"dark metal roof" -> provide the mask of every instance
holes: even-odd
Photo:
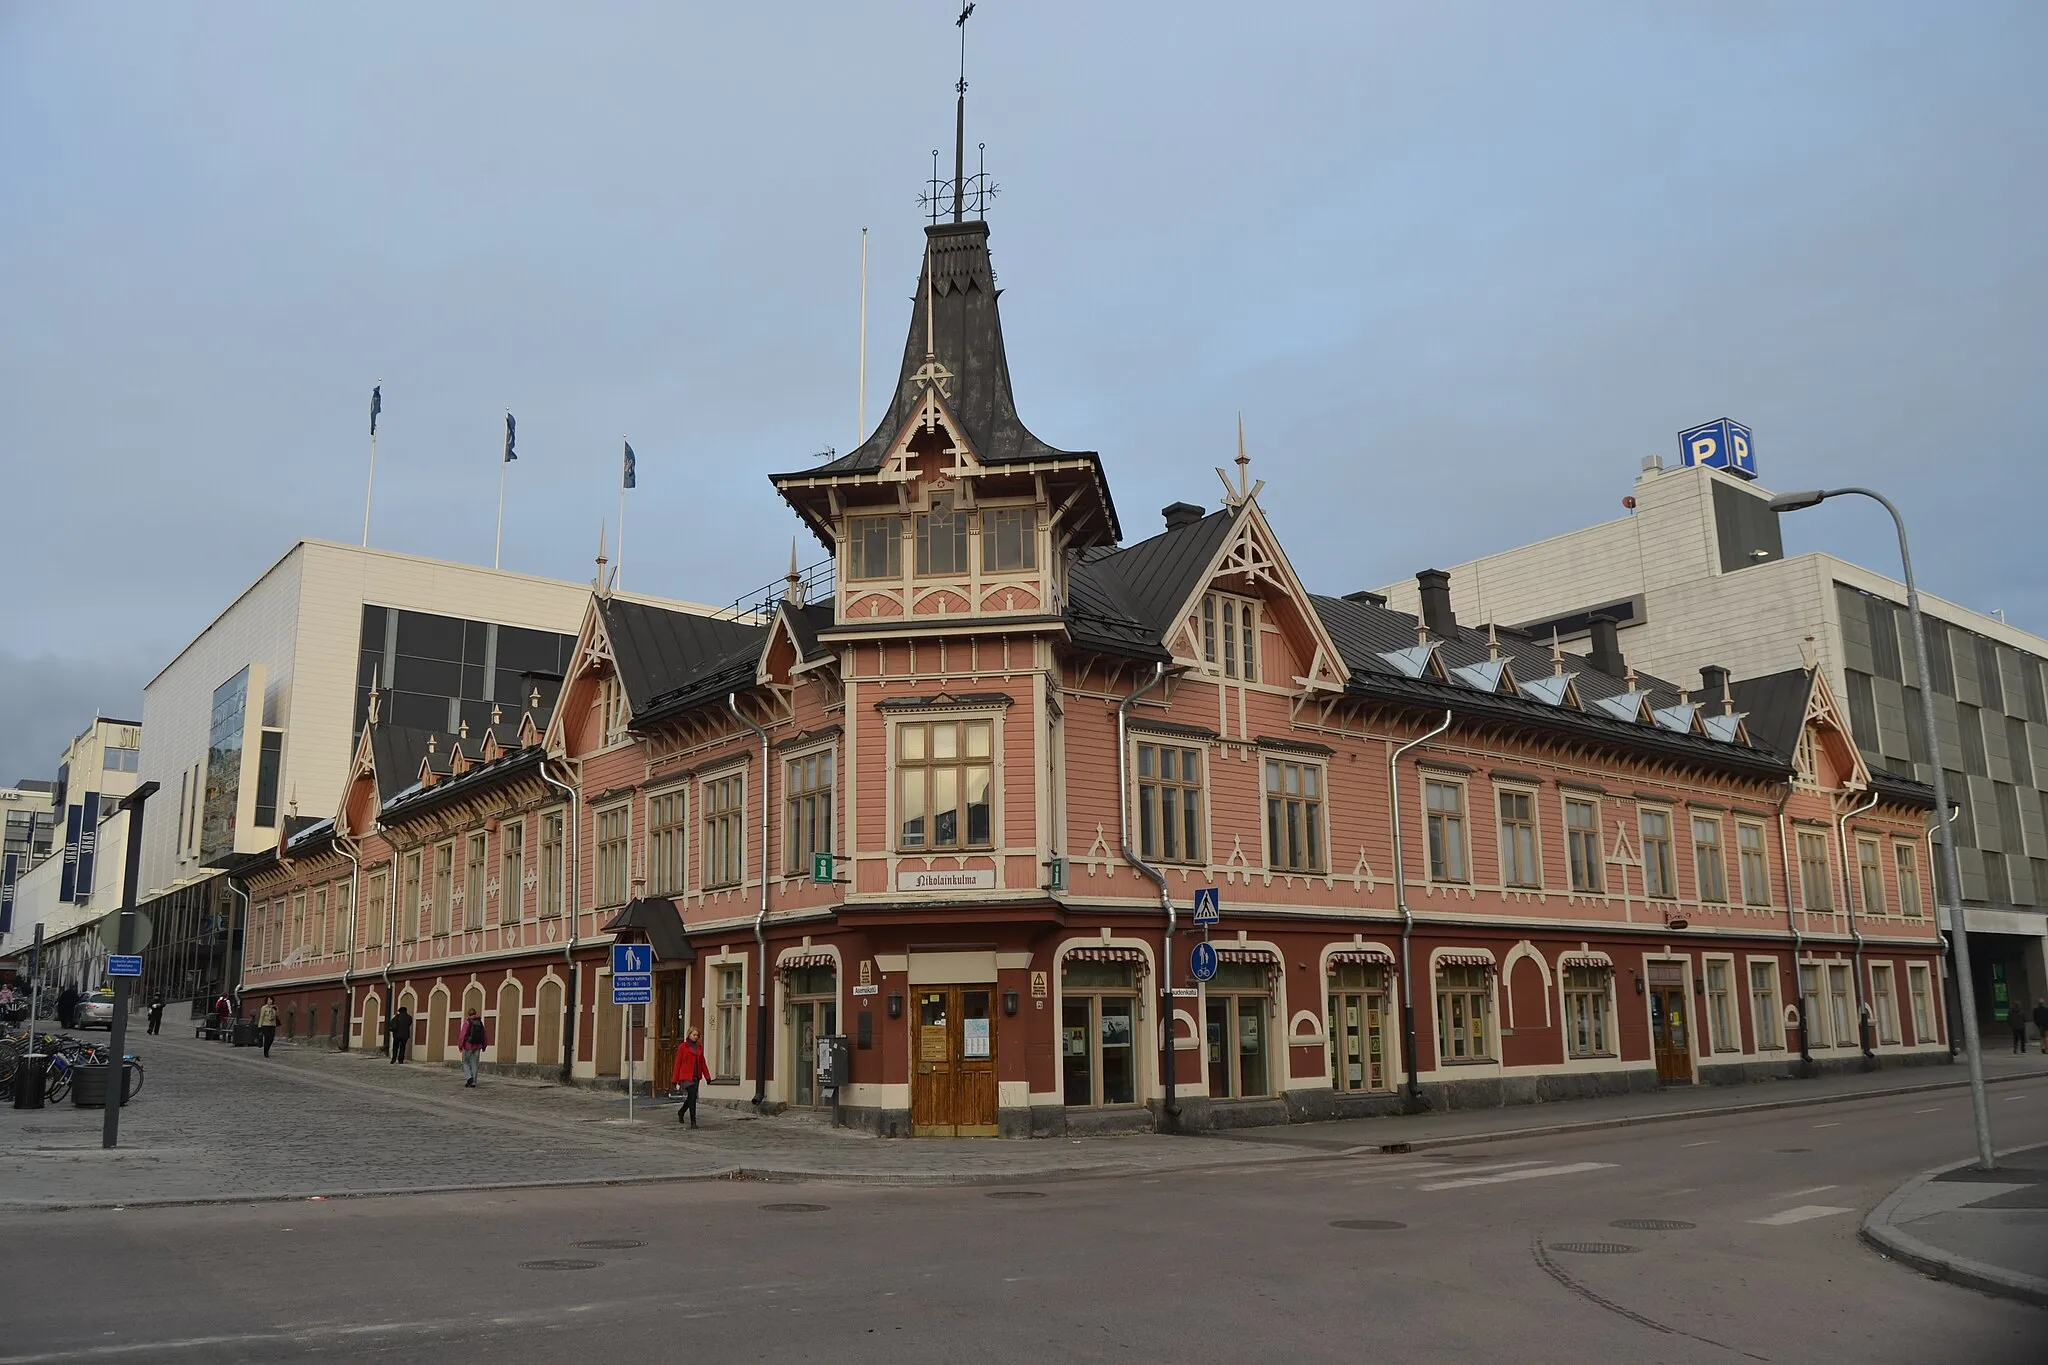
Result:
[[[389,824],[439,808],[507,779],[539,767],[545,753],[538,745],[513,751],[491,762],[479,764],[458,775],[443,778],[430,786],[414,786],[384,803],[379,814],[380,823]]]
[[[767,632],[766,626],[668,609],[617,596],[597,599],[617,669],[636,721],[645,712],[702,681],[709,670],[723,669],[743,655],[750,665],[757,659]]]
[[[1790,761],[1794,755],[1804,726],[1812,687],[1812,674],[1803,667],[1755,678],[1731,682],[1730,689],[1737,710],[1746,714],[1745,724],[1754,743]]]
[[[630,901],[621,911],[602,927],[603,932],[643,937],[652,946],[655,957],[663,962],[694,961],[698,955],[687,934],[680,911],[673,900],[664,898],[641,898]]]
[[[1221,510],[1123,549],[1107,548],[1085,555],[1075,563],[1069,579],[1069,595],[1065,614],[1071,640],[1079,647],[1159,660],[1170,656],[1162,644],[1173,623],[1171,618],[1191,594],[1232,526],[1232,514]]]
[[[417,784],[422,765],[429,755],[429,739],[438,737],[426,730],[380,723],[371,727],[371,757],[376,776],[380,806]]]

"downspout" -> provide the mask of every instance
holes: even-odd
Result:
[[[765,922],[768,911],[769,885],[769,829],[771,814],[769,783],[770,748],[767,731],[743,713],[737,703],[737,693],[728,693],[728,705],[733,715],[758,736],[761,748],[761,822],[760,903],[753,927],[758,956],[756,1085],[753,1103],[758,1113],[764,1106],[770,1041],[769,1032],[768,969]]]
[[[569,929],[564,948],[565,971],[568,977],[563,1035],[562,1082],[568,1085],[573,1079],[573,1066],[576,1043],[575,1025],[578,1014],[579,977],[574,958],[578,928],[580,884],[578,877],[581,843],[579,790],[554,778],[548,773],[548,760],[544,757],[536,770],[542,780],[563,793],[569,802],[569,818],[565,838],[568,848],[568,886],[565,898]]]
[[[1178,917],[1164,875],[1140,859],[1132,850],[1129,842],[1131,797],[1128,770],[1128,715],[1130,707],[1165,680],[1165,664],[1157,661],[1153,673],[1119,704],[1117,712],[1117,759],[1120,829],[1120,853],[1125,863],[1157,886],[1164,919],[1163,947],[1160,968],[1160,1052],[1159,1073],[1162,1086],[1162,1130],[1165,1118],[1178,1119],[1181,1113],[1176,1097],[1177,1079],[1174,1052],[1174,998],[1171,992],[1173,941]]]
[[[383,932],[381,976],[383,984],[382,1018],[385,1047],[389,1047],[389,1028],[395,1009],[391,963],[395,954],[396,938],[396,920],[399,884],[399,853],[394,850],[390,861],[386,892],[385,922]]]
[[[348,944],[342,982],[344,989],[344,1004],[348,1019],[339,1025],[339,1050],[347,1052],[349,1027],[354,1017],[352,982],[360,910],[359,906],[360,858],[351,840],[341,833],[337,826],[336,845],[352,864],[350,887],[350,912],[346,931]]]
[[[1837,821],[1838,848],[1844,875],[1846,903],[1854,946],[1855,988],[1859,1041],[1863,1056],[1874,1063],[1875,1055],[1871,1040],[1872,1022],[1868,1017],[1864,995],[1864,941],[1858,923],[1855,895],[1856,887],[1846,837],[1846,826],[1849,820],[1870,810],[1878,803],[1879,795],[1874,789],[1867,803],[1841,815]]]
[[[1795,943],[1793,993],[1799,1038],[1800,1076],[1810,1076],[1812,1072],[1809,1023],[1807,1019],[1802,975],[1804,968],[1800,960],[1804,952],[1803,933],[1798,921],[1799,911],[1793,907],[1793,870],[1786,831],[1785,812],[1794,790],[1789,780],[1778,804],[1775,817],[1786,889],[1788,925]]]
[[[231,894],[241,897],[244,949],[238,956],[235,968],[237,983],[233,993],[239,1018],[239,1009],[246,990],[247,937],[250,913],[250,897],[245,889],[237,886],[234,876],[225,877],[225,883]]]
[[[1434,729],[1392,750],[1388,759],[1391,832],[1397,905],[1403,920],[1400,972],[1403,1064],[1406,1075],[1407,1107],[1410,1113],[1422,1111],[1423,1103],[1419,1087],[1417,1042],[1412,995],[1411,948],[1415,916],[1406,899],[1406,881],[1401,824],[1401,806],[1398,783],[1398,761],[1409,751],[1443,734],[1452,725],[1453,713],[1447,708],[1442,722]]]

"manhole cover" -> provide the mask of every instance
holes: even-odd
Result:
[[[586,1270],[600,1267],[603,1263],[595,1260],[571,1259],[546,1259],[520,1263],[520,1268],[532,1270]]]
[[[1605,1242],[1562,1242],[1548,1245],[1547,1250],[1579,1254],[1600,1255],[1612,1255],[1636,1253],[1640,1248],[1625,1244]]]
[[[780,1203],[772,1203],[761,1206],[762,1211],[785,1213],[806,1213],[826,1211],[830,1207],[822,1204],[802,1202],[784,1202]]]
[[[1810,1153],[1813,1149],[1801,1147],[1790,1147],[1781,1149],[1775,1149],[1776,1152],[1787,1154],[1797,1154]]]
[[[1618,1229],[1658,1231],[1688,1230],[1693,1229],[1698,1225],[1683,1220],[1650,1218],[1627,1218],[1613,1221],[1610,1226]]]
[[[1397,1221],[1376,1219],[1333,1220],[1329,1225],[1335,1228],[1349,1230],[1403,1230],[1408,1225]]]
[[[631,1239],[592,1239],[573,1242],[573,1246],[579,1249],[598,1250],[596,1249],[619,1250],[639,1248],[645,1245],[644,1241]]]
[[[999,1190],[988,1192],[986,1197],[993,1199],[1006,1200],[1033,1200],[1047,1197],[1044,1192],[1028,1190]]]

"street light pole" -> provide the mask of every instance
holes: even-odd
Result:
[[[1859,495],[1875,500],[1889,512],[1897,531],[1920,688],[1923,719],[1931,767],[1943,872],[1950,892],[1951,942],[1958,990],[1962,997],[1960,1012],[1980,1170],[1993,1170],[1995,1162],[1989,1123],[1974,988],[1960,890],[1959,864],[1954,844],[1949,800],[1937,726],[1923,620],[1913,574],[1905,524],[1897,507],[1887,497],[1866,487],[1788,493],[1771,499],[1770,506],[1776,512],[1801,510],[1836,496]]]
[[[128,817],[122,897],[116,943],[120,955],[131,955],[135,942],[144,803],[160,788],[156,781],[145,781],[121,801]],[[112,976],[115,996],[110,1031],[110,1063],[103,1119],[103,1149],[117,1146],[120,1112],[126,1097],[125,1048],[131,981],[129,975]]]

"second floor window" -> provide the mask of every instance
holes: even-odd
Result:
[[[901,577],[901,518],[893,516],[850,518],[848,525],[849,555],[849,577],[856,580],[895,579]]]
[[[1764,840],[1764,830],[1761,825],[1738,824],[1739,863],[1744,903],[1750,905],[1768,905],[1770,901],[1768,869]]]
[[[1202,752],[1196,748],[1169,744],[1141,743],[1137,745],[1137,793],[1141,857],[1152,861],[1199,863],[1202,857],[1202,827],[1201,808]]]
[[[380,947],[384,944],[385,930],[384,921],[387,913],[388,877],[384,872],[376,872],[369,875],[367,895],[364,907],[361,938],[366,947]]]
[[[915,517],[915,572],[920,575],[964,574],[968,572],[968,517],[956,511],[950,494],[933,495],[930,512]]]
[[[987,720],[902,723],[896,730],[897,788],[899,847],[906,850],[987,847],[992,846],[992,722]]]
[[[629,840],[628,807],[622,804],[596,813],[596,835],[595,888],[598,906],[624,905],[629,895]]]
[[[523,819],[512,819],[501,827],[501,868],[499,894],[499,919],[501,924],[517,924],[523,919],[524,886],[524,843],[525,825]]]
[[[1899,843],[1893,846],[1897,870],[1899,903],[1902,914],[1919,918],[1924,913],[1915,850],[1911,844]],[[2047,892],[2048,888],[2037,888]]]
[[[798,876],[809,871],[814,854],[833,852],[833,804],[834,752],[828,749],[789,760],[785,767],[786,815],[786,873]]]
[[[447,935],[451,926],[454,871],[454,846],[451,842],[437,845],[433,851],[432,884],[432,933],[437,936]]]
[[[1650,898],[1671,899],[1676,897],[1675,880],[1670,832],[1670,815],[1664,811],[1644,810],[1639,813],[1645,893]]]
[[[1268,867],[1278,871],[1318,873],[1326,870],[1321,824],[1323,815],[1323,769],[1317,764],[1267,758],[1265,762]]]
[[[1210,593],[1203,597],[1201,621],[1204,662],[1230,677],[1253,681],[1257,679],[1257,640],[1256,606],[1252,601],[1220,593]]]
[[[1721,824],[1717,819],[1695,816],[1692,821],[1696,879],[1700,901],[1711,903],[1723,903],[1727,900],[1725,868],[1721,838]]]
[[[539,858],[538,916],[544,919],[560,917],[564,910],[565,880],[565,842],[566,814],[560,809],[543,813],[540,822]]]
[[[685,890],[685,793],[679,789],[649,797],[647,808],[647,876],[649,893],[658,896],[673,896]]]
[[[1526,792],[1500,791],[1498,795],[1500,830],[1500,852],[1503,884],[1509,887],[1536,888],[1541,886],[1541,871],[1537,856],[1533,808],[1534,798]]]
[[[744,775],[736,774],[703,782],[701,803],[703,816],[702,847],[702,884],[705,889],[739,885],[744,876],[743,819]]]
[[[1466,840],[1464,810],[1464,788],[1457,783],[1430,781],[1424,784],[1431,880],[1448,882],[1466,882],[1469,878],[1466,855]]]
[[[1832,910],[1832,904],[1826,836],[1822,833],[1803,831],[1798,834],[1798,852],[1800,867],[1803,908],[1810,910]]]
[[[1002,508],[983,511],[981,518],[982,567],[984,571],[1002,571],[1035,568],[1037,513],[1036,508]]]
[[[1875,840],[1859,840],[1857,846],[1858,861],[1864,914],[1883,915],[1886,911],[1879,846]]]
[[[422,852],[414,851],[404,855],[401,866],[401,893],[399,905],[399,937],[401,941],[412,941],[421,933],[423,913],[422,896]]]
[[[487,839],[483,833],[475,833],[468,837],[464,884],[465,899],[464,924],[466,930],[481,930],[484,926],[485,881],[487,862]]]
[[[1570,866],[1571,888],[1574,892],[1601,893],[1603,885],[1601,872],[1603,864],[1600,847],[1597,806],[1590,800],[1568,799],[1564,802]]]

